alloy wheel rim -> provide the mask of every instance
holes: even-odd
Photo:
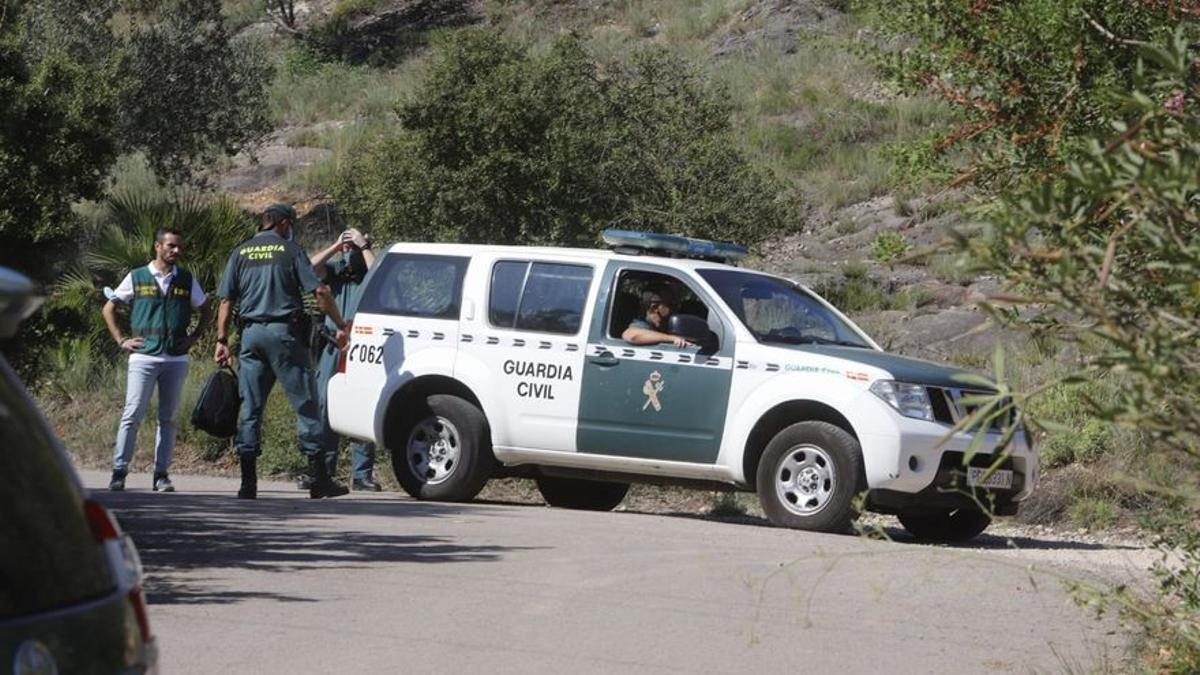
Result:
[[[432,416],[418,422],[410,433],[406,446],[408,466],[412,474],[427,484],[437,484],[445,481],[453,475],[461,459],[461,449],[460,436],[456,427],[448,420],[439,416]]]
[[[831,456],[824,450],[814,445],[804,444],[792,447],[778,461],[774,475],[774,486],[779,502],[791,513],[801,516],[812,516],[824,509],[830,501],[837,484],[837,475]]]

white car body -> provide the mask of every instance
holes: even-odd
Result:
[[[702,274],[721,270],[760,274],[716,262],[577,249],[405,243],[392,246],[368,279],[365,294],[395,280],[382,279],[378,267],[391,256],[465,259],[457,314],[436,318],[394,314],[363,303],[354,317],[346,366],[328,384],[330,424],[337,433],[394,447],[403,441],[389,435],[389,425],[396,425],[397,399],[417,381],[452,387],[455,394],[474,399],[488,422],[491,450],[504,467],[559,467],[626,476],[719,482],[746,489],[754,488],[753,454],[763,450],[754,433],[775,410],[815,410],[850,433],[861,447],[863,478],[871,495],[930,493],[949,452],[961,466],[964,453],[991,457],[1003,440],[999,430],[990,430],[974,445],[975,433],[950,431],[965,409],[952,409],[952,419],[928,420],[905,416],[870,389],[879,380],[903,380],[905,373],[928,367],[948,397],[942,413],[955,406],[960,392],[944,381],[949,371],[936,365],[884,354],[872,339],[823,299],[819,302],[858,336],[865,348],[769,345],[757,338]],[[665,272],[703,303],[722,347],[701,366],[687,363],[688,351],[662,345],[633,347],[600,330],[610,318],[596,314],[617,310],[616,286],[629,275],[650,275]],[[725,417],[710,448],[703,431],[694,434],[703,452],[640,456],[636,450],[611,453],[580,447],[581,438],[621,438],[622,430],[607,415],[595,397],[608,396],[614,406],[626,405],[628,420],[654,417],[648,390],[660,382],[646,377],[643,391],[631,391],[650,369],[665,384],[658,404],[666,408],[687,399],[699,412],[717,397],[727,397],[723,408],[702,414]],[[547,275],[569,269],[563,288],[592,270],[575,334],[494,326],[490,301],[503,262],[518,271],[523,263],[542,263]],[[1029,495],[1037,479],[1038,458],[1026,434],[1020,431],[1003,442],[1004,468],[1018,478],[1004,502],[1008,512]],[[605,393],[583,383],[597,353],[616,357],[636,378]],[[680,439],[659,438],[653,426],[641,426],[630,433],[659,447]],[[694,375],[708,383],[689,393],[685,380]],[[529,265],[518,302],[524,302],[534,267]],[[677,422],[680,435],[687,436],[687,421]],[[547,282],[545,294],[558,293],[553,283]],[[898,509],[884,498],[882,511]]]

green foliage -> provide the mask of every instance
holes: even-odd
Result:
[[[295,414],[281,388],[277,385],[268,400],[263,415],[261,454],[258,461],[261,475],[278,475],[291,477],[306,472],[307,460],[299,449]]]
[[[1100,594],[1098,603],[1118,606],[1124,614],[1144,627],[1153,643],[1164,647],[1167,661],[1155,670],[1195,673],[1200,667],[1200,598],[1194,581],[1200,577],[1200,534],[1195,525],[1200,514],[1200,209],[1200,73],[1189,30],[1182,26],[1160,44],[1144,47],[1129,90],[1107,89],[1113,113],[1109,135],[1083,142],[1078,157],[1054,180],[1029,181],[987,212],[992,235],[960,242],[983,266],[1004,279],[1018,308],[990,309],[999,319],[1084,348],[1084,355],[1070,376],[1029,391],[1015,393],[1002,384],[1000,397],[1011,396],[1026,414],[1035,410],[1039,399],[1059,386],[1092,383],[1110,375],[1120,379],[1104,396],[1079,396],[1080,418],[1133,429],[1155,441],[1154,455],[1167,458],[1142,465],[1171,464],[1187,469],[1174,474],[1172,484],[1155,488],[1166,505],[1159,525],[1164,554],[1173,562],[1157,569],[1162,584],[1155,599],[1119,590]]]
[[[87,231],[79,237],[89,245],[79,262],[79,267],[62,275],[52,286],[40,320],[24,327],[22,346],[31,353],[43,352],[45,346],[58,344],[81,359],[88,356],[110,361],[120,357],[109,336],[101,315],[104,298],[100,290],[105,286],[115,287],[132,268],[147,264],[153,256],[152,245],[158,227],[175,227],[183,232],[183,251],[179,263],[190,270],[206,292],[213,293],[230,250],[252,232],[252,227],[237,205],[227,199],[215,199],[185,192],[179,194],[155,184],[125,188],[118,185],[111,197],[101,205]],[[54,376],[58,369],[53,367],[35,373],[25,369],[25,373],[43,380]],[[29,359],[17,352],[13,361],[22,363]],[[195,350],[202,353],[209,345],[202,345]]]
[[[731,134],[730,109],[724,98],[685,63],[659,49],[640,51],[627,63],[598,63],[587,55],[577,37],[563,37],[541,53],[487,31],[467,31],[448,39],[434,58],[424,85],[398,109],[403,127],[353,160],[342,174],[336,193],[348,215],[394,237],[419,240],[594,245],[596,233],[605,227],[665,231],[752,243],[793,227],[793,206],[780,182],[751,164],[736,148]]]
[[[910,250],[911,245],[903,235],[891,230],[880,230],[871,242],[871,251],[872,257],[876,262],[890,266],[904,256]]]
[[[1140,42],[1163,40],[1180,23],[1188,40],[1200,38],[1200,14],[1168,2],[1129,2],[1125,0],[1021,0],[1014,2],[963,0],[924,0],[909,2],[886,0],[857,0],[858,7],[872,11],[882,37],[872,55],[878,67],[905,92],[929,91],[945,99],[963,115],[963,122],[937,142],[938,150],[963,141],[980,151],[969,177],[983,185],[1005,185],[1022,176],[1061,166],[1084,152],[1083,139],[1104,130],[1105,122],[1119,112],[1121,103],[1110,93],[1129,90],[1134,83]],[[932,147],[921,143],[904,160],[933,169],[944,169],[931,154]]]
[[[219,153],[232,154],[270,131],[265,85],[272,75],[263,51],[256,43],[233,39],[225,27],[219,0],[180,0],[163,4],[156,21],[135,25],[128,38],[116,76],[120,85],[119,132],[124,149],[144,152],[160,176],[179,181],[191,178],[193,164],[212,162]]]
[[[1051,424],[1052,428],[1039,448],[1043,465],[1050,467],[1063,466],[1074,462],[1093,463],[1120,442],[1136,446],[1140,444],[1110,422],[1094,417],[1089,410],[1089,403],[1104,403],[1112,400],[1114,392],[1118,387],[1107,377],[1077,383],[1052,386],[1028,404],[1031,417]]]
[[[1101,530],[1110,527],[1117,521],[1117,509],[1111,500],[1100,497],[1085,497],[1076,501],[1069,507],[1067,515],[1070,522],[1076,526],[1092,530]]]
[[[337,0],[332,9],[331,16],[334,19],[344,18],[360,14],[366,14],[374,11],[380,3],[380,0]]]
[[[113,67],[104,28],[110,13],[89,9],[80,0],[60,3],[6,2],[0,6],[0,108],[0,264],[25,268],[29,245],[62,239],[70,230],[73,220],[69,208],[73,199],[98,196],[103,172],[116,156],[118,146],[111,132],[116,99],[106,80]]]
[[[48,280],[60,271],[61,250],[80,223],[69,208],[74,201],[101,197],[107,172],[121,153],[142,150],[165,177],[179,179],[190,176],[195,162],[213,159],[216,150],[233,151],[266,130],[265,102],[261,95],[267,72],[258,53],[231,39],[224,28],[218,0],[148,0],[144,2],[96,3],[83,0],[30,0],[0,4],[0,256],[0,264],[15,266]]]
[[[992,237],[964,241],[976,258],[1036,304],[1038,327],[1070,341],[1088,338],[1100,346],[1100,355],[1088,363],[1089,372],[1120,371],[1124,382],[1111,402],[1089,401],[1088,412],[1102,419],[1129,424],[1181,444],[1200,438],[1200,338],[1200,224],[1196,207],[1200,186],[1200,119],[1195,114],[1199,79],[1182,30],[1167,47],[1144,50],[1151,67],[1139,75],[1134,93],[1113,95],[1124,103],[1125,121],[1116,123],[1111,140],[1090,142],[1084,155],[1070,166],[1060,180],[1039,183],[1008,197],[992,219]]]

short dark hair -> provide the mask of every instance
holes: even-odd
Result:
[[[155,241],[159,243],[163,242],[168,234],[174,235],[182,238],[183,235],[181,230],[173,226],[161,227],[155,230]]]
[[[642,311],[649,311],[655,304],[665,304],[673,308],[674,306],[673,298],[668,289],[663,288],[645,290],[642,295]]]

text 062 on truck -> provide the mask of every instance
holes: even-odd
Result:
[[[1003,420],[968,433],[955,426],[972,412],[972,400],[989,392],[957,369],[886,353],[848,318],[816,294],[796,282],[732,265],[746,252],[738,246],[678,237],[609,230],[603,234],[610,250],[406,243],[391,246],[367,278],[343,361],[329,385],[329,415],[334,430],[391,448],[395,476],[408,494],[423,500],[470,500],[492,476],[531,476],[550,505],[597,510],[614,509],[634,481],[730,486],[757,493],[767,517],[778,526],[844,532],[861,509],[896,514],[906,529],[922,540],[964,540],[983,532],[994,514],[1011,514],[1033,488],[1039,465],[1028,433],[1002,434]],[[631,327],[647,327],[663,341],[629,340]]]

